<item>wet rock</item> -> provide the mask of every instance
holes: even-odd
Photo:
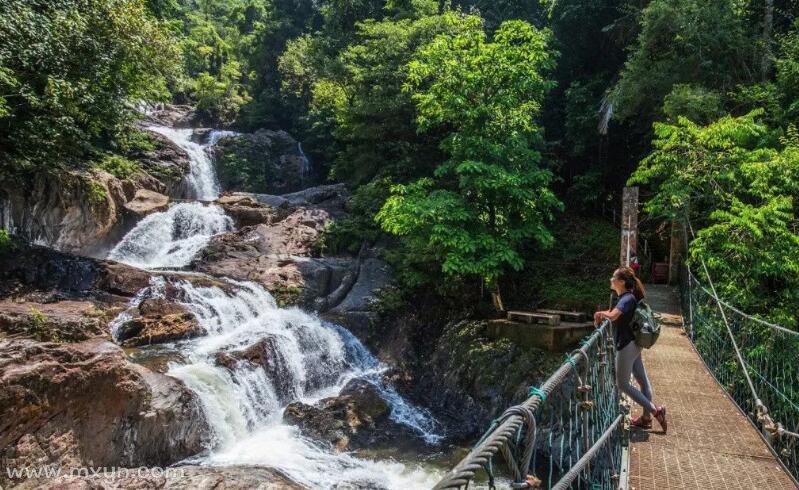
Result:
[[[285,374],[290,371],[289,363],[275,336],[270,335],[244,349],[232,351],[221,351],[216,354],[215,361],[217,365],[223,366],[232,371],[241,366],[242,361],[252,367],[262,368],[271,381],[276,394],[281,401],[286,402],[295,399],[297,394],[293,379]]]
[[[0,192],[0,206],[6,209],[0,215],[0,226],[11,229],[29,241],[37,241],[62,250],[73,252],[90,253],[103,245],[118,223],[121,205],[127,200],[120,181],[108,173],[97,171],[65,171],[56,176],[41,174],[24,186],[5,186]]]
[[[56,174],[41,174],[24,186],[5,186],[0,191],[0,227],[10,229],[30,242],[35,241],[63,251],[94,256],[104,256],[110,246],[135,224],[136,219],[163,206],[141,202],[137,197],[143,191],[171,195],[180,194],[183,177],[190,168],[188,157],[185,152],[161,135],[151,132],[155,148],[130,157],[138,164],[139,170],[122,178],[97,169],[63,171]]]
[[[10,250],[0,256],[0,296],[36,291],[58,291],[66,295],[85,297],[104,293],[125,296],[132,296],[149,283],[150,274],[145,271],[123,264],[84,257],[61,252],[45,247],[28,245],[16,240]]]
[[[311,306],[316,298],[326,295],[336,289],[352,262],[352,258],[317,258],[312,256],[319,239],[332,217],[331,212],[320,207],[295,207],[284,202],[269,222],[242,228],[236,231],[216,236],[194,261],[192,267],[195,271],[242,280],[259,282],[275,295],[282,304],[298,303]],[[249,199],[239,196],[228,198],[227,202],[239,202],[243,199],[250,203]],[[260,196],[255,197],[260,203]]]
[[[289,479],[276,470],[260,467],[237,466],[228,467],[175,466],[164,470],[146,474],[135,469],[128,471],[121,469],[114,474],[102,472],[98,475],[78,476],[63,476],[50,480],[30,480],[23,482],[15,488],[21,490],[94,490],[98,489],[117,490],[126,490],[130,489],[147,490],[158,488],[166,488],[176,490],[248,490],[252,489],[267,490],[301,490],[305,488]]]
[[[125,347],[139,346],[169,342],[200,336],[206,333],[205,329],[200,326],[194,314],[188,311],[182,306],[160,298],[144,300],[139,307],[142,316],[134,318],[119,327],[117,334],[117,340]]]
[[[193,126],[196,119],[196,111],[194,107],[189,105],[167,104],[156,107],[152,107],[147,113],[146,119],[149,123],[172,127],[188,128]]]
[[[134,296],[136,293],[149,284],[151,277],[149,272],[125,264],[109,261],[98,261],[100,273],[98,279],[94,286],[98,289],[123,296]]]
[[[393,280],[393,272],[390,266],[382,260],[375,257],[360,258],[356,271],[354,283],[346,290],[338,293],[343,293],[343,300],[339,298],[342,294],[336,294],[336,292],[326,299],[326,304],[334,306],[329,309],[323,309],[325,318],[329,320],[343,325],[359,336],[368,336],[380,318],[377,308],[382,292],[391,287]],[[374,253],[370,251],[362,253],[366,255]]]
[[[110,316],[91,301],[81,301],[67,300],[50,303],[4,299],[0,301],[0,331],[10,334],[20,334],[35,338],[40,341],[71,342],[86,340],[95,337],[108,336],[106,325]]]
[[[109,336],[108,323],[118,314],[126,308],[129,301],[138,291],[149,284],[150,273],[121,264],[76,256],[37,246],[31,246],[15,241],[11,250],[0,256],[0,302],[0,330],[9,334],[22,335],[42,341],[73,342]]]
[[[311,437],[329,442],[335,448],[342,451],[389,444],[393,437],[404,430],[389,419],[390,408],[380,395],[376,386],[364,380],[352,380],[344,387],[339,396],[324,399],[314,405],[297,402],[287,405],[283,417],[285,422],[299,427],[301,431]]]
[[[345,212],[349,197],[349,193],[345,184],[334,184],[330,185],[322,185],[308,188],[292,193],[280,196],[294,206],[315,207],[323,209],[332,216],[336,217]]]
[[[68,344],[41,343],[26,339],[9,340],[0,340],[0,448],[0,458],[8,468],[51,465],[64,467],[165,466],[201,451],[209,440],[209,428],[196,396],[176,379],[158,374],[127,361],[122,350],[112,343],[100,339]]]
[[[282,193],[295,191],[301,188],[308,169],[308,161],[302,153],[297,141],[284,131],[275,131],[262,129],[250,134],[242,134],[219,141],[214,150],[219,178],[223,189],[267,193]]]
[[[245,193],[233,193],[221,196],[216,202],[221,205],[227,214],[232,217],[237,228],[262,224],[270,224],[286,217],[288,213],[287,207],[274,207],[261,203],[254,195]]]
[[[157,192],[146,189],[138,189],[133,199],[124,204],[124,208],[140,218],[155,212],[161,212],[168,209],[169,201],[168,197]]]

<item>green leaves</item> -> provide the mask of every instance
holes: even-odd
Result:
[[[548,187],[552,174],[539,166],[540,155],[534,146],[541,141],[537,120],[544,95],[551,85],[544,76],[553,66],[554,54],[546,48],[549,34],[519,20],[501,24],[490,43],[483,31],[474,27],[455,33],[443,33],[419,49],[407,66],[408,74],[403,89],[415,102],[417,128],[423,133],[443,134],[439,145],[450,159],[436,168],[432,178],[422,178],[411,184],[395,186],[376,218],[386,232],[405,237],[420,247],[422,252],[437,257],[444,273],[450,275],[477,275],[493,283],[507,268],[520,270],[525,264],[518,250],[530,241],[546,247],[553,240],[544,225],[559,203]]]
[[[179,74],[178,52],[175,41],[161,22],[152,18],[142,0],[56,0],[6,0],[0,13],[0,145],[4,151],[0,165],[0,175],[10,176],[28,172],[83,165],[100,147],[108,147],[134,116],[132,106],[141,99],[162,100],[169,96],[167,84]]]
[[[687,210],[699,233],[689,248],[692,261],[704,260],[722,296],[747,312],[763,314],[786,325],[795,324],[795,303],[799,298],[799,231],[796,219],[795,196],[799,195],[799,151],[791,129],[779,148],[773,146],[769,128],[757,120],[763,111],[754,111],[743,117],[726,116],[706,126],[699,126],[681,117],[675,125],[663,124],[656,125],[655,151],[643,160],[631,179],[631,183],[651,184],[656,192],[646,206],[649,212],[681,220]]]

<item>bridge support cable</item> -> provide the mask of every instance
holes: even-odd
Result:
[[[497,419],[474,447],[434,488],[439,489],[465,488],[484,469],[492,488],[495,484],[493,458],[501,454],[507,466],[507,486],[514,488],[537,488],[546,480],[549,488],[556,484],[566,489],[575,481],[579,488],[616,489],[619,481],[619,469],[616,464],[621,464],[624,418],[627,411],[621,404],[615,384],[613,357],[613,343],[609,330],[612,324],[606,319],[593,333],[581,342],[582,346],[567,356],[565,362],[539,387],[531,387],[528,397],[523,403],[509,408]],[[536,454],[544,454],[545,458],[540,458],[536,465]],[[568,477],[570,483],[559,483]]]
[[[707,281],[707,288],[695,276],[686,264],[683,285],[683,314],[688,316],[687,332],[695,348],[718,382],[759,430],[776,456],[795,480],[799,477],[799,362],[799,332],[784,327],[747,314],[720,299],[704,259],[699,261]],[[686,227],[693,238],[694,234],[690,221],[686,215]]]

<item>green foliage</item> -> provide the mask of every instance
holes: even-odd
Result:
[[[108,203],[108,195],[104,186],[92,179],[87,179],[86,184],[86,193],[87,199],[93,209],[97,210]]]
[[[140,100],[163,100],[169,95],[167,84],[178,76],[177,49],[165,26],[150,15],[142,0],[5,0],[0,15],[0,147],[4,148],[0,162],[0,173],[5,176],[81,165],[97,146],[103,146],[124,128],[133,112],[130,102]]]
[[[779,55],[775,61],[776,73],[776,82],[787,102],[790,101],[790,105],[787,109],[795,118],[799,116],[799,19],[794,23],[794,30],[789,32],[780,38]]]
[[[394,287],[387,287],[379,290],[376,295],[378,300],[374,306],[375,311],[384,316],[395,314],[408,306],[408,303],[403,289]]]
[[[717,119],[723,115],[723,99],[720,93],[708,90],[701,86],[696,85],[676,84],[664,100],[663,112],[669,120],[676,122],[680,116],[699,124],[707,124]]]
[[[176,92],[189,97],[197,104],[201,116],[206,123],[229,125],[237,121],[243,108],[252,101],[255,80],[259,75],[255,69],[270,71],[273,62],[264,62],[260,58],[261,47],[274,41],[269,37],[279,30],[280,21],[275,13],[283,3],[266,0],[200,0],[196,2],[186,2],[171,11],[174,29],[182,35],[181,48],[183,55],[183,66],[187,75],[175,88]],[[170,0],[157,0],[164,3]]]
[[[196,107],[206,119],[216,121],[224,125],[228,125],[234,122],[242,106],[248,102],[250,98],[240,81],[241,75],[239,62],[229,61],[221,66],[217,78],[206,72],[201,72],[194,81],[192,85],[191,95],[196,101]]]
[[[417,50],[429,43],[440,33],[455,33],[480,29],[480,18],[448,12],[441,15],[402,20],[366,21],[357,26],[356,41],[341,53],[338,60],[341,69],[313,84],[310,117],[315,128],[330,128],[339,148],[332,169],[332,177],[360,184],[378,178],[389,177],[393,180],[406,181],[428,172],[441,160],[437,139],[434,134],[418,134],[415,122],[415,107],[409,91],[402,91],[408,76],[408,65]]]
[[[617,265],[620,238],[618,229],[608,222],[598,219],[584,218],[572,211],[562,216],[557,227],[553,228],[554,245],[549,249],[538,252],[528,260],[523,271],[509,275],[507,284],[503,284],[502,292],[507,306],[513,308],[543,307],[590,312],[596,311],[597,306],[606,307],[610,292],[608,278]]]
[[[91,166],[96,169],[104,171],[109,173],[120,179],[126,179],[130,177],[140,170],[138,163],[120,155],[106,154],[99,160],[92,163]]]
[[[318,244],[319,252],[327,254],[335,254],[346,252],[353,254],[357,253],[364,242],[374,242],[381,236],[380,230],[374,219],[389,193],[389,180],[377,180],[359,187],[354,194],[348,204],[349,215],[341,219],[333,221],[325,231]]]
[[[27,327],[28,332],[37,340],[41,342],[60,342],[61,340],[59,333],[51,323],[46,315],[39,309],[31,307],[28,313],[27,318],[28,322]]]
[[[234,189],[247,192],[264,192],[268,184],[274,177],[271,173],[271,167],[265,163],[269,155],[263,155],[263,149],[254,143],[251,139],[242,137],[226,138],[223,144],[223,151],[219,152],[216,163],[217,172],[224,189]]]
[[[631,179],[631,183],[650,184],[656,193],[645,207],[653,215],[684,219],[687,211],[698,231],[696,239],[691,243],[690,254],[693,261],[704,259],[721,295],[741,308],[782,321],[792,317],[799,294],[799,237],[793,200],[799,189],[799,140],[794,129],[778,145],[767,127],[756,119],[762,110],[739,117],[726,116],[703,128],[681,117],[676,125],[656,124],[655,151],[646,158]]]
[[[645,158],[630,180],[631,184],[651,184],[657,188],[657,192],[646,204],[646,210],[656,215],[663,215],[676,219],[682,218],[687,205],[696,210],[711,210],[729,206],[733,196],[762,200],[783,192],[789,192],[795,178],[795,170],[780,168],[784,162],[780,159],[778,151],[767,145],[772,139],[768,128],[755,118],[763,111],[755,111],[745,116],[737,117],[726,116],[705,127],[699,126],[684,118],[679,118],[677,124],[656,123],[655,128],[656,139],[653,143],[655,150]]]
[[[601,180],[601,173],[597,170],[592,170],[584,174],[575,176],[572,180],[572,186],[567,190],[568,208],[574,211],[580,211],[588,215],[599,206],[601,206],[603,199],[605,199],[604,190]]]
[[[141,130],[132,126],[122,129],[110,146],[114,150],[124,155],[129,156],[138,155],[158,149],[162,146],[161,142],[153,138],[149,132]]]
[[[621,118],[640,118],[645,124],[659,117],[662,102],[676,84],[700,84],[706,88],[724,91],[731,89],[738,83],[752,80],[755,47],[747,32],[739,2],[732,0],[652,0],[642,13],[640,33],[630,54],[613,95],[616,113]]]
[[[486,406],[496,406],[497,414],[510,404],[521,402],[526,396],[530,386],[540,384],[562,361],[562,355],[549,353],[536,348],[521,346],[507,339],[491,339],[486,336],[486,322],[464,321],[449,323],[438,341],[438,354],[430,361],[440,365],[440,371],[445,372],[459,380],[461,389],[476,394]],[[501,397],[502,401],[497,401],[497,396]]]
[[[4,228],[0,228],[0,255],[10,250],[12,246],[11,236],[8,230]]]
[[[553,53],[546,48],[548,34],[520,21],[504,23],[495,33],[493,42],[488,42],[481,29],[473,29],[454,35],[443,34],[421,49],[410,64],[406,92],[412,92],[417,108],[417,123],[421,132],[448,129],[440,146],[451,158],[437,168],[433,178],[423,178],[407,185],[397,185],[376,218],[384,230],[403,237],[414,248],[431,254],[441,262],[443,272],[452,275],[475,275],[492,282],[507,268],[522,269],[524,262],[518,248],[531,240],[545,246],[551,243],[551,236],[544,226],[559,203],[548,187],[552,174],[539,166],[540,155],[534,146],[540,142],[540,128],[536,122],[544,94],[552,85],[543,76],[553,65]]]
[[[297,304],[302,294],[302,289],[295,286],[282,286],[272,290],[271,293],[275,299],[276,302],[279,307],[287,307]]]

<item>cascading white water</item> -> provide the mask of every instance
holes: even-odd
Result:
[[[440,474],[392,461],[374,461],[334,452],[327,447],[302,435],[297,428],[282,423],[283,409],[293,401],[312,403],[328,396],[336,396],[350,380],[358,378],[372,383],[390,407],[390,418],[397,423],[405,425],[427,443],[434,444],[441,440],[436,421],[425,411],[407,402],[391,387],[384,384],[380,375],[385,369],[349,331],[296,308],[278,308],[271,294],[255,283],[228,281],[226,287],[197,286],[186,280],[167,279],[157,276],[111,324],[112,335],[131,318],[143,298],[164,296],[166,281],[177,291],[181,303],[194,313],[208,335],[179,343],[180,362],[171,363],[168,374],[180,379],[199,397],[213,431],[212,448],[191,462],[213,465],[262,465],[280,470],[297,482],[311,488],[375,488],[404,489],[432,487]],[[230,230],[233,224],[219,206],[195,202],[175,204],[167,211],[150,215],[138,223],[108,255],[111,259],[148,269],[184,267],[205,246],[213,235]],[[192,130],[156,126],[149,128],[164,135],[186,150],[190,157],[191,171],[187,179],[189,190],[199,199],[216,199],[219,190],[208,148],[232,132],[212,131],[205,146],[191,141]],[[222,366],[216,357],[254,347],[268,351],[268,367],[241,361]]]
[[[212,130],[208,136],[206,144],[200,144],[192,141],[193,129],[187,128],[173,128],[155,125],[146,128],[165,136],[181,148],[188,154],[191,164],[189,173],[186,178],[187,185],[190,195],[186,197],[207,201],[216,200],[219,196],[220,189],[214,168],[212,158],[208,150],[222,138],[239,134],[231,131]]]
[[[180,292],[182,303],[195,314],[209,334],[180,344],[182,362],[171,364],[168,374],[180,379],[199,396],[214,431],[214,442],[211,451],[195,462],[214,465],[245,464],[266,465],[280,470],[298,482],[313,488],[329,488],[342,484],[381,488],[423,488],[433,483],[434,473],[393,462],[368,461],[345,454],[336,454],[323,446],[302,436],[297,429],[282,423],[282,412],[287,404],[297,400],[312,403],[326,396],[335,396],[348,381],[359,378],[372,382],[391,408],[390,416],[395,422],[406,425],[423,439],[432,443],[440,440],[435,420],[425,411],[407,402],[391,388],[381,383],[380,374],[384,368],[352,334],[340,327],[322,322],[316,317],[295,308],[279,308],[270,294],[260,286],[252,283],[229,281],[229,287],[196,286],[187,281],[173,281],[172,285]],[[241,360],[229,368],[220,366],[215,360],[219,353],[234,353],[251,347],[262,343],[270,360],[270,369]]]
[[[207,245],[212,236],[232,229],[232,221],[219,206],[194,202],[175,204],[166,211],[151,214],[140,221],[109,253],[108,258],[134,266],[149,269],[167,267],[174,268],[188,265],[197,252]]]

